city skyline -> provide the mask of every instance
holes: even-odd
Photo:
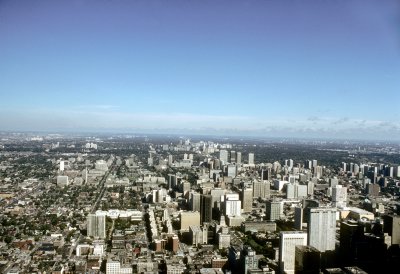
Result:
[[[400,140],[400,117],[398,109],[400,78],[400,37],[398,31],[399,16],[396,12],[400,7],[398,1],[348,1],[230,1],[68,1],[63,3],[50,1],[1,1],[0,6],[0,73],[1,77],[0,128],[4,130],[48,131],[81,131],[186,133],[278,137],[366,139]]]

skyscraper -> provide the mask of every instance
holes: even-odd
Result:
[[[254,153],[249,153],[248,156],[248,164],[250,165],[254,165]]]
[[[254,180],[253,183],[253,197],[258,198],[269,198],[270,196],[270,182],[268,181],[262,181]]]
[[[242,156],[241,152],[237,152],[236,155],[237,158],[236,161],[237,164],[241,164],[241,156]]]
[[[344,207],[346,206],[347,196],[347,187],[343,187],[342,185],[337,185],[333,187],[332,188],[332,198],[333,206],[338,207]]]
[[[95,214],[89,214],[87,217],[87,234],[88,236],[102,239],[106,238],[106,216],[105,212],[98,212]]]
[[[241,202],[239,199],[239,194],[235,193],[228,193],[230,194],[225,194],[225,215],[230,216],[241,216]]]
[[[277,201],[267,201],[266,204],[266,218],[268,221],[272,221],[280,219],[283,215],[283,207],[281,202]]]
[[[219,156],[219,160],[223,162],[223,164],[229,163],[228,162],[228,151],[226,150],[220,150]]]
[[[253,269],[258,269],[258,256],[257,256],[255,251],[249,246],[245,246],[242,251],[240,255],[240,260],[242,269],[241,273],[248,273],[248,270]]]
[[[201,198],[201,223],[207,222],[211,222],[212,218],[212,209],[213,205],[212,200],[213,200],[211,195],[202,195]]]
[[[190,195],[190,208],[192,211],[196,211],[200,212],[201,198],[201,194],[196,192],[191,192]]]
[[[235,151],[231,151],[230,154],[230,161],[231,163],[235,163],[236,161],[236,152]]]
[[[302,246],[307,245],[307,233],[302,232],[298,231],[285,231],[280,233],[279,261],[281,273],[294,273],[295,269],[295,250],[296,246]]]
[[[310,208],[309,210],[308,235],[308,239],[309,245],[314,247],[321,252],[323,252],[331,250],[335,250],[335,244],[336,222],[336,208],[324,208],[320,207],[318,208]]]
[[[253,194],[253,190],[250,188],[245,188],[247,189],[242,189],[241,193],[241,197],[242,205],[243,212],[247,213],[252,211]]]

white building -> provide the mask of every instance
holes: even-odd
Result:
[[[248,164],[250,165],[254,165],[254,153],[249,153],[248,156]]]
[[[343,187],[342,185],[337,185],[333,187],[332,188],[332,201],[334,206],[337,207],[346,207],[347,199],[347,187]]]
[[[330,250],[335,250],[336,221],[336,208],[323,208],[310,208],[310,211],[308,227],[308,244],[323,252]]]
[[[294,274],[295,270],[295,247],[299,245],[307,245],[307,233],[302,232],[298,231],[285,231],[280,233],[279,261],[281,273],[287,273]]]
[[[225,194],[225,215],[228,216],[241,216],[241,202],[239,199],[239,194],[235,193],[228,193],[230,194]]]

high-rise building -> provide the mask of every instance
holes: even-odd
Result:
[[[248,273],[249,270],[254,269],[258,269],[258,256],[257,256],[255,251],[249,246],[245,246],[240,254],[241,271],[242,269],[241,273]]]
[[[202,195],[201,198],[201,223],[207,222],[211,222],[212,218],[213,199],[211,195]]]
[[[180,215],[180,229],[183,230],[188,230],[189,228],[189,226],[200,226],[200,212],[196,212],[198,211],[194,212],[181,212]]]
[[[307,233],[302,232],[298,231],[285,231],[280,233],[279,261],[281,273],[287,273],[294,274],[295,270],[295,250],[296,246],[302,246],[307,245]]]
[[[254,165],[254,153],[249,153],[248,156],[248,164],[250,165]]]
[[[226,150],[220,150],[219,156],[219,160],[223,162],[223,164],[227,164],[228,162],[228,151]]]
[[[384,222],[384,232],[391,236],[391,243],[392,245],[396,245],[400,244],[400,216],[386,215],[385,214],[383,218]]]
[[[64,171],[64,161],[61,160],[60,163],[59,171],[60,169],[60,171]]]
[[[253,191],[253,197],[258,198],[269,198],[270,196],[270,182],[268,181],[262,181],[254,180],[252,185]]]
[[[320,272],[320,267],[321,263],[320,260],[321,256],[320,252],[315,248],[311,246],[296,246],[295,249],[295,273],[298,274],[319,274]]]
[[[283,211],[283,207],[281,202],[277,201],[267,201],[266,204],[266,219],[269,221],[274,221],[279,219],[284,216]]]
[[[196,211],[200,212],[201,210],[201,194],[196,192],[191,192],[190,195],[190,208],[192,211]]]
[[[242,159],[241,155],[242,156],[241,152],[237,152],[236,155],[237,158],[236,161],[237,164],[241,164],[242,162],[241,157]]]
[[[107,238],[106,237],[106,213],[104,212],[96,212],[96,214],[89,214],[87,217],[87,236],[103,239]]]
[[[261,180],[271,180],[271,169],[269,168],[267,169],[262,169],[261,172]]]
[[[171,166],[172,166],[173,162],[173,155],[169,155],[168,158],[168,165]]]
[[[235,163],[236,161],[236,152],[235,151],[231,151],[230,154],[230,161],[231,163]]]
[[[245,188],[244,190],[243,188],[240,194],[241,194],[242,208],[244,213],[247,213],[252,211],[253,194],[253,190],[250,188]]]
[[[174,174],[168,174],[168,188],[171,189],[175,188],[176,184],[177,184],[176,179],[176,175]]]
[[[317,208],[309,208],[308,234],[308,245],[313,246],[321,252],[335,250],[336,216],[336,208],[324,208],[321,207]]]
[[[228,216],[241,216],[241,202],[239,199],[239,194],[235,193],[228,193],[230,194],[225,194],[225,215]]]
[[[227,167],[227,176],[230,177],[235,178],[237,173],[237,168],[235,164],[229,164]]]
[[[346,207],[347,201],[347,187],[343,187],[342,185],[337,185],[333,187],[332,188],[332,198],[333,206],[338,207]]]

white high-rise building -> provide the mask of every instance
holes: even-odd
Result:
[[[289,273],[291,274],[295,272],[295,247],[299,245],[307,245],[307,233],[302,232],[298,231],[285,231],[280,233],[279,261],[281,273]]]
[[[64,161],[60,161],[60,169],[59,167],[60,171],[64,171]]]
[[[235,178],[237,173],[237,168],[235,164],[229,164],[227,167],[227,176],[230,177]]]
[[[332,187],[332,198],[333,206],[338,207],[346,207],[347,195],[347,187],[343,187],[342,185],[337,185],[334,187]]]
[[[236,162],[237,164],[241,164],[241,155],[242,157],[241,152],[237,152],[236,155]]]
[[[248,156],[248,164],[250,165],[254,165],[254,153],[249,153]]]
[[[87,217],[87,235],[93,237],[102,239],[106,238],[106,212],[102,212],[98,211],[100,212],[96,212],[96,214],[89,214]]]
[[[228,162],[228,151],[226,150],[220,150],[219,160],[223,162],[223,164],[229,163]]]
[[[262,181],[254,180],[253,183],[253,197],[258,198],[269,198],[270,196],[270,182],[268,181]]]
[[[336,208],[324,208],[320,207],[318,208],[310,208],[309,218],[308,225],[308,244],[314,247],[320,251],[320,252],[324,252],[330,250],[335,250],[336,221]]]
[[[225,194],[225,215],[228,216],[241,216],[241,202],[239,199],[239,194],[235,193],[228,193],[230,194]]]

